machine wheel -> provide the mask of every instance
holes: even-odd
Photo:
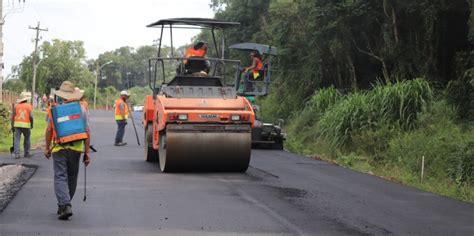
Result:
[[[158,155],[158,151],[154,149],[152,144],[153,126],[152,124],[147,124],[145,131],[145,146],[144,144],[146,160],[148,162],[158,162],[159,160]]]
[[[251,151],[251,137],[250,133],[232,133],[188,132],[178,132],[168,131],[160,133],[159,146],[159,156],[160,168],[162,172],[201,172],[216,171],[220,172],[224,171],[229,172],[245,172],[249,166]]]
[[[166,134],[167,133],[164,132],[160,133],[159,144],[159,158],[160,168],[162,172],[169,172],[169,169],[171,168],[167,168],[166,163],[166,151],[167,153],[166,144]]]
[[[276,140],[274,144],[272,144],[271,148],[275,150],[281,150],[285,149],[283,147],[283,140]]]

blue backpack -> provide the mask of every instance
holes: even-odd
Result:
[[[55,132],[55,139],[57,143],[67,143],[79,140],[83,140],[88,138],[87,130],[86,126],[86,122],[81,106],[79,102],[72,102],[54,106],[51,109],[51,115],[50,119],[52,119]]]

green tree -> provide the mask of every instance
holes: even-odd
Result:
[[[101,98],[102,104],[106,104],[105,105],[109,110],[112,106],[113,107],[115,99],[118,97],[118,93],[116,89],[114,87],[110,86],[107,87],[102,89]]]
[[[43,57],[38,66],[37,73],[36,86],[38,93],[44,93],[49,94],[51,88],[54,88],[60,85],[62,81],[69,80],[76,84],[76,86],[83,88],[90,88],[94,80],[94,76],[88,69],[85,62],[85,50],[81,41],[64,41],[56,39],[51,42],[47,41],[41,45],[41,49]],[[28,85],[32,83],[32,55],[24,58],[18,67],[18,78],[24,83]]]
[[[4,88],[5,90],[14,91],[12,92],[20,93],[26,89],[26,84],[22,81],[18,79],[11,79],[6,82],[5,81]]]
[[[332,86],[346,92],[359,89],[368,89],[379,81],[388,82],[424,77],[439,87],[444,87],[451,80],[463,77],[469,69],[473,67],[471,49],[473,45],[472,0],[422,0],[418,1],[402,0],[313,0],[286,1],[282,0],[263,1],[214,0],[211,5],[216,13],[216,18],[226,20],[241,22],[240,27],[226,31],[227,42],[232,43],[251,41],[273,45],[279,47],[279,60],[273,67],[277,69],[272,78],[273,82],[271,93],[264,101],[264,114],[273,120],[278,117],[287,118],[304,107],[305,102],[317,89]],[[461,67],[456,61],[464,63]]]
[[[112,64],[107,66],[102,69],[100,78],[101,77],[105,79],[99,81],[99,87],[101,88],[109,86],[113,86],[119,90],[124,90],[136,86],[144,86],[148,85],[148,59],[153,58],[157,56],[157,49],[152,46],[142,46],[136,49],[127,46],[100,54],[97,60],[89,62],[89,67],[91,70],[95,70],[97,64],[102,65],[108,61],[112,61]],[[165,56],[169,51],[169,47],[162,50]]]

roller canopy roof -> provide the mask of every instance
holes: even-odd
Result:
[[[151,24],[147,25],[147,27],[159,27],[163,25],[165,26],[168,25],[189,26],[197,26],[205,28],[219,28],[221,29],[236,26],[241,24],[237,22],[228,22],[214,19],[204,18],[171,18],[169,19],[163,19]]]
[[[278,52],[278,49],[275,47],[267,45],[254,43],[238,43],[240,44],[235,44],[229,47],[229,48],[238,50],[249,51],[258,51],[261,55],[266,54],[276,56]]]

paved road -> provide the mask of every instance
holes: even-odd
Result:
[[[142,148],[137,146],[131,125],[127,126],[126,140],[130,145],[123,147],[112,146],[115,129],[111,113],[93,112],[91,116],[92,124],[93,142],[100,152],[93,156],[93,162],[88,171],[88,199],[83,203],[82,168],[78,191],[73,203],[74,216],[67,222],[56,220],[56,208],[52,180],[52,163],[38,154],[26,162],[40,166],[35,174],[0,216],[0,235],[216,235],[390,235],[474,235],[474,205],[461,202],[397,184],[372,176],[345,169],[334,165],[281,151],[253,150],[251,167],[246,174],[228,173],[161,174],[157,164],[145,163]],[[5,162],[7,157],[2,157],[0,161]]]

